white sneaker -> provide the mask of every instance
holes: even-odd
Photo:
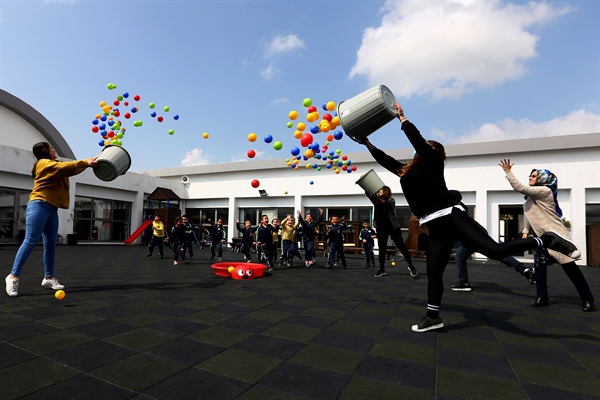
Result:
[[[5,279],[6,285],[6,291],[8,295],[9,296],[14,297],[18,295],[18,293],[19,279],[12,279],[8,274]]]
[[[41,283],[41,286],[55,290],[60,290],[64,289],[64,285],[59,284],[58,280],[56,278],[48,279],[44,278]]]

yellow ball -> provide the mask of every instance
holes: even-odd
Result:
[[[391,263],[392,266],[395,266],[396,264],[393,260]]]
[[[326,103],[326,108],[328,111],[332,111],[334,110],[336,106],[335,102],[331,101],[330,101]]]
[[[299,130],[296,130],[294,133],[294,138],[299,139],[302,137],[303,132]]]
[[[289,118],[292,120],[296,120],[298,117],[298,112],[295,110],[293,110],[289,112]]]
[[[59,290],[55,292],[55,298],[59,300],[61,300],[65,298],[66,293],[62,290]]]
[[[302,122],[299,122],[296,127],[298,131],[304,131],[306,128],[306,124]]]
[[[206,131],[203,135],[204,140],[205,139],[208,139],[209,137],[209,135]]]
[[[255,142],[257,139],[257,135],[254,133],[250,133],[248,136],[248,140],[251,142]]]
[[[235,269],[233,266],[231,266],[228,268],[228,272],[230,273],[233,273]]]

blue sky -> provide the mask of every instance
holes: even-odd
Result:
[[[291,147],[300,145],[286,126],[291,109],[307,115],[301,101],[309,96],[319,108],[323,102],[345,100],[379,83],[388,86],[425,137],[438,140],[444,144],[600,132],[600,4],[596,1],[507,2],[503,1],[199,1],[16,1],[0,1],[0,87],[35,107],[60,131],[79,159],[99,153],[99,136],[91,131],[93,117],[101,111],[99,101],[112,102],[119,93],[140,94],[139,113],[124,121],[127,131],[122,143],[132,156],[132,171],[248,160],[247,150],[256,150],[256,159],[281,159],[283,166]],[[384,149],[410,147],[395,120],[370,136],[373,143]],[[363,147],[345,137],[329,146],[345,153],[363,151]],[[148,103],[171,107],[162,124],[151,118]],[[268,133],[285,144],[280,152],[261,139]],[[326,135],[319,132],[314,139],[323,146]],[[246,139],[252,131],[260,138],[253,144]],[[144,121],[143,127],[133,127],[134,118]],[[116,90],[108,90],[107,83],[116,83]]]

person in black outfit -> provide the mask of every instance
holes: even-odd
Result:
[[[403,241],[401,227],[395,216],[395,200],[392,196],[391,190],[388,186],[384,186],[374,195],[369,197],[375,208],[374,214],[375,226],[378,232],[379,262],[379,269],[374,277],[380,277],[386,275],[385,268],[385,262],[387,254],[387,248],[388,238],[391,238],[394,243],[405,259],[408,264],[408,269],[411,276],[417,279],[418,273],[413,263],[410,254]]]
[[[311,214],[307,214],[305,220],[302,216],[300,211],[296,212],[300,223],[302,227],[302,235],[305,257],[305,266],[310,267],[313,263],[313,257],[315,253],[314,246],[315,234],[316,234],[315,230],[322,221],[323,219],[323,210],[319,208],[319,216],[316,221],[314,221]]]
[[[186,235],[185,230],[182,219],[179,215],[175,219],[175,225],[172,227],[171,232],[168,238],[169,243],[174,252],[174,260],[173,265],[178,265],[179,256],[185,242]]]
[[[344,221],[344,217],[340,219],[335,215],[331,217],[330,224],[326,226],[326,234],[330,247],[328,259],[327,269],[332,269],[338,256],[341,261],[344,269],[348,268],[347,267],[346,259],[344,253],[344,241],[342,231],[348,228]]]
[[[223,244],[226,240],[226,232],[223,227],[223,219],[218,217],[216,225],[209,219],[208,221],[211,225],[209,229],[211,241],[211,245],[210,249],[211,253],[211,261],[217,255],[217,261],[222,261]],[[217,254],[218,250],[218,256]]]
[[[415,156],[409,163],[403,163],[393,158],[371,144],[367,137],[362,141],[376,161],[382,166],[399,177],[403,192],[413,214],[419,218],[421,225],[427,224],[429,235],[426,264],[428,280],[428,299],[426,316],[418,323],[412,326],[412,331],[421,332],[442,328],[444,324],[439,315],[444,288],[443,277],[453,246],[458,240],[469,248],[496,260],[535,248],[548,247],[568,255],[577,250],[576,245],[554,232],[547,232],[538,238],[519,239],[500,244],[487,235],[483,234],[474,219],[469,216],[464,208],[450,194],[445,181],[444,174],[445,149],[441,143],[423,138],[417,128],[405,117],[401,105],[394,103],[402,129],[415,150]]]
[[[194,243],[198,243],[196,236],[194,232],[194,228],[188,219],[187,215],[181,216],[182,222],[185,232],[185,238],[184,243],[181,249],[181,253],[180,255],[182,260],[185,260],[186,251],[189,251],[189,256],[193,258],[193,249]]]
[[[360,239],[362,244],[365,256],[365,268],[370,268],[372,263],[373,266],[375,266],[374,253],[374,240],[377,236],[376,231],[372,228],[371,228],[368,220],[364,220],[362,223],[362,228],[359,234]]]
[[[247,262],[251,262],[251,249],[254,242],[254,235],[257,229],[257,227],[252,228],[250,219],[245,221],[244,225],[241,224],[239,218],[236,223],[237,230],[242,233],[242,245],[240,251],[244,256]]]
[[[278,229],[270,224],[269,223],[269,217],[266,215],[261,215],[261,224],[257,228],[256,232],[256,236],[257,248],[261,249],[263,256],[267,263],[269,273],[270,272],[274,271],[272,246],[273,240],[273,233],[278,233]]]

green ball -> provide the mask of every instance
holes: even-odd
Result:
[[[168,131],[169,135],[172,135],[176,132],[172,129],[171,129]]]
[[[166,112],[169,112],[170,108],[169,106],[166,106],[162,109]]]
[[[154,109],[155,107],[155,103],[149,103],[149,108]]]
[[[121,101],[123,100],[123,96],[122,95],[118,95],[117,98],[120,102]]]
[[[283,146],[282,142],[280,141],[276,141],[275,143],[274,141],[273,148],[276,150],[281,150]]]
[[[288,191],[286,191],[283,193],[287,195],[288,193]]]
[[[293,127],[293,123],[291,122],[289,122],[286,124],[288,128],[292,128]]]
[[[306,107],[310,107],[312,104],[312,99],[308,98],[305,98],[303,101],[303,106]]]

